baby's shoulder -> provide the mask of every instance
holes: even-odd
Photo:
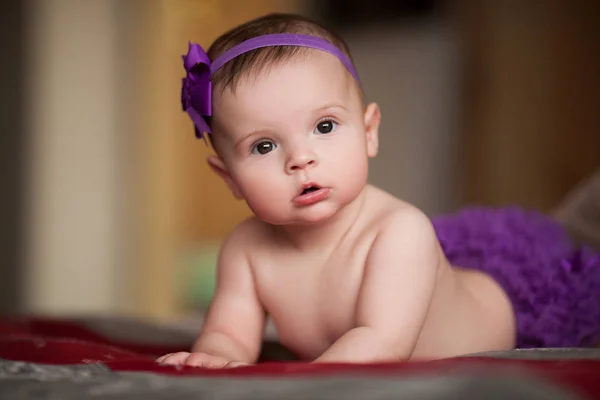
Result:
[[[264,241],[271,234],[269,225],[254,216],[250,216],[237,224],[229,234],[226,240],[227,243],[232,243],[250,245],[255,245]]]
[[[266,252],[269,253],[270,244],[273,240],[274,235],[272,226],[253,216],[243,220],[236,225],[225,239],[221,248],[221,252],[231,252],[249,258],[255,259]]]
[[[383,234],[387,232],[397,233],[400,231],[412,231],[416,229],[420,229],[432,231],[432,224],[430,218],[420,209],[414,205],[397,198],[390,194],[378,188],[372,188],[369,198],[367,213],[370,219],[370,225],[375,228],[378,232]]]
[[[389,195],[379,207],[373,208],[372,217],[372,223],[376,232],[375,238],[370,246],[369,260],[376,260],[382,257],[386,259],[393,253],[399,257],[424,260],[431,259],[429,265],[437,265],[439,244],[432,221],[424,211],[409,203]]]

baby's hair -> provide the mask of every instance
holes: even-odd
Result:
[[[271,34],[306,34],[325,39],[340,49],[352,60],[349,49],[343,38],[316,22],[306,17],[294,14],[272,13],[249,21],[236,27],[220,36],[210,47],[207,52],[211,60],[214,60],[229,49],[247,40],[260,36]],[[256,49],[243,54],[228,62],[215,73],[212,77],[213,88],[225,89],[230,87],[233,91],[240,78],[249,72],[257,72],[261,69],[282,61],[288,60],[307,48],[296,46],[274,46]]]
[[[315,36],[326,40],[336,46],[352,60],[348,45],[339,35],[316,22],[306,17],[294,14],[278,13],[271,13],[249,21],[226,32],[215,40],[207,52],[209,58],[213,61],[231,48],[247,40],[260,36],[271,34],[305,34]],[[258,73],[267,68],[290,59],[307,50],[305,47],[284,45],[282,46],[263,47],[245,53],[229,61],[213,74],[211,79],[213,90],[223,91],[228,88],[234,92],[239,81],[250,73]],[[214,149],[213,135],[208,135]],[[207,122],[210,126],[212,118],[206,117]],[[362,98],[362,92],[358,83],[357,84]]]

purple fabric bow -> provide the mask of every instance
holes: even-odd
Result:
[[[197,138],[204,138],[204,133],[212,133],[204,117],[212,115],[211,98],[211,63],[210,59],[200,45],[188,42],[188,53],[183,56],[184,67],[187,73],[183,80],[181,94],[181,99],[183,110],[188,113],[195,126],[195,133]]]

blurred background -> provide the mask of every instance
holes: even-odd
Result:
[[[184,72],[181,58],[190,39],[206,47],[222,32],[244,21],[269,12],[286,11],[308,15],[333,27],[347,39],[369,99],[379,103],[383,114],[380,155],[372,163],[371,181],[434,216],[475,204],[497,207],[515,205],[550,213],[575,185],[600,167],[600,47],[600,15],[597,1],[381,0],[7,0],[0,5],[1,92],[0,179],[0,313],[30,313],[48,315],[129,315],[163,322],[191,318],[207,304],[212,290],[214,263],[219,244],[236,223],[250,213],[243,203],[233,200],[223,184],[210,172],[204,160],[211,149],[194,137],[192,124],[180,108],[180,85]]]

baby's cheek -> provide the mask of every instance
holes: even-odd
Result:
[[[254,196],[249,196],[246,198],[246,202],[252,213],[260,219],[268,223],[274,224],[278,224],[286,220],[287,214],[285,207],[281,206],[284,200],[275,196],[266,196],[262,194],[259,194]]]
[[[339,179],[338,184],[342,187],[338,188],[344,192],[344,196],[349,198],[345,200],[351,200],[362,191],[368,179],[368,161],[362,159],[357,157],[354,161],[348,162],[345,166],[338,168],[336,175]]]
[[[244,196],[245,201],[253,212],[258,216],[267,220],[272,219],[282,205],[289,203],[290,199],[284,199],[287,192],[282,182],[269,176],[268,174],[263,173],[261,174],[247,174],[241,181],[240,187]]]

